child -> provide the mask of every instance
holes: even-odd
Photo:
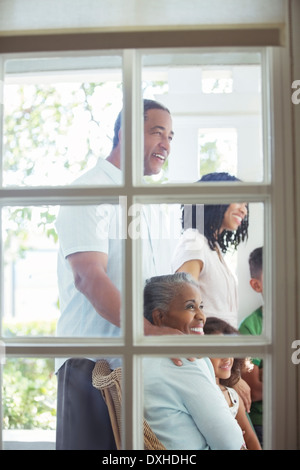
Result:
[[[263,408],[262,402],[263,390],[262,376],[263,368],[263,364],[262,360],[258,358],[252,359],[253,367],[251,373],[243,374],[243,379],[247,382],[251,389],[251,393],[252,403],[250,413],[250,417],[261,444],[263,446],[263,434],[262,430]],[[249,259],[250,277],[251,275],[250,284],[254,291],[261,294],[263,293],[263,280],[262,257],[262,247],[258,247],[250,253]],[[239,328],[239,332],[243,334],[261,335],[262,331],[262,322],[263,318],[262,313],[262,305],[258,309],[244,319]]]
[[[261,450],[261,446],[257,437],[247,416],[243,401],[239,399],[238,393],[232,388],[240,378],[242,370],[246,369],[246,359],[228,358],[210,358],[215,372],[216,382],[220,388],[228,404],[233,415],[236,419],[244,434],[245,443],[248,450]],[[238,334],[238,331],[226,322],[216,317],[208,317],[204,327],[204,334]]]

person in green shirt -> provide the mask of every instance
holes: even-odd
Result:
[[[263,445],[263,433],[262,429],[263,411],[263,404],[262,400],[263,394],[263,384],[262,380],[263,362],[261,358],[252,358],[253,368],[251,372],[247,372],[242,375],[243,379],[247,382],[251,389],[251,394],[252,402],[249,415],[262,447]],[[262,258],[262,247],[258,247],[251,252],[249,257],[250,279],[250,286],[258,293],[263,293],[263,281]],[[260,335],[262,331],[263,308],[261,306],[253,312],[242,321],[239,327],[240,334]]]

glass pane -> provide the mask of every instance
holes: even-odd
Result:
[[[115,325],[120,321],[121,299],[123,288],[123,254],[125,237],[122,231],[123,209],[120,204],[107,204],[104,199],[101,205],[66,206],[6,207],[2,209],[2,233],[4,260],[4,286],[3,301],[4,311],[2,321],[4,336],[51,336],[55,335],[71,337],[77,336],[110,337],[120,336],[120,328]],[[106,321],[105,316],[114,315],[113,324]]]
[[[40,358],[36,359],[28,358],[6,358],[3,368],[2,406],[3,418],[3,446],[4,450],[55,450],[57,381],[54,371],[54,359],[48,358]]]
[[[58,248],[55,221],[58,209],[56,206],[42,207],[6,207],[2,209],[2,235],[4,267],[3,316],[2,320],[3,336],[10,336],[42,335],[51,336],[55,334],[56,322],[59,315],[59,300],[57,284],[57,252]]]
[[[246,182],[260,182],[264,179],[263,170],[262,107],[261,80],[261,56],[259,52],[192,52],[186,53],[166,53],[148,54],[143,56],[142,82],[144,98],[156,100],[168,108],[171,114],[174,134],[168,158],[163,165],[159,174],[153,174],[152,180],[165,183],[187,183],[197,181],[204,173],[225,171],[231,173]],[[152,154],[164,153],[165,142],[158,142]]]
[[[35,186],[71,184],[80,176],[95,166],[99,158],[104,159],[110,154],[113,141],[115,120],[122,107],[122,60],[120,56],[44,58],[10,60],[6,62],[4,85],[4,137],[3,182],[4,186]],[[85,178],[75,184],[98,184],[97,180]],[[99,182],[99,184],[121,184],[118,179],[112,182]]]
[[[143,279],[173,273],[177,271],[189,272],[199,281],[203,304],[203,311],[207,317],[220,317],[237,328],[244,319],[263,305],[262,276],[258,267],[254,275],[250,275],[249,257],[255,249],[263,247],[264,233],[264,210],[263,203],[233,203],[229,204],[193,204],[147,204],[141,205],[144,215],[141,219],[143,228],[140,232],[148,235],[143,237],[141,246],[143,255],[141,269]],[[251,331],[254,334],[262,334],[262,321],[260,321],[260,330]],[[258,279],[255,285],[250,279],[254,276]],[[136,237],[141,235],[136,231]],[[217,231],[220,235],[216,238]]]
[[[144,409],[144,416],[152,432],[159,441],[159,446],[163,445],[165,449],[180,450],[238,450],[242,449],[255,450],[261,450],[262,446],[258,436],[257,427],[253,424],[242,403],[242,399],[237,392],[241,377],[240,368],[249,369],[249,360],[245,358],[230,357],[230,353],[224,358],[208,357],[194,358],[194,362],[186,358],[181,358],[182,362],[180,367],[167,357],[147,357],[143,359]],[[172,314],[174,310],[170,314],[170,320]]]
[[[121,399],[117,392],[122,380],[119,368],[110,376],[111,368],[116,367],[116,358],[105,359],[101,357],[90,359],[72,358],[68,360],[67,372],[65,366],[56,375],[57,367],[53,358],[28,358],[6,358],[3,362],[2,379],[3,450],[53,450],[62,448],[61,435],[69,442],[75,443],[74,450],[89,449],[94,449],[93,444],[89,447],[85,447],[85,436],[81,435],[82,418],[87,411],[94,417],[93,424],[95,449],[103,449],[100,435],[94,430],[103,427],[102,392],[106,391],[111,397],[117,410],[121,408]],[[90,380],[90,386],[83,390],[82,385],[85,379]],[[66,395],[73,398],[67,401],[69,405],[61,406]],[[66,436],[66,428],[69,433],[74,430],[73,437]],[[112,380],[117,380],[116,386],[112,388]],[[71,419],[68,414],[71,406]],[[64,379],[66,372],[69,380]],[[109,434],[108,426],[105,433]],[[66,422],[63,414],[65,410]],[[74,440],[75,435],[80,438]],[[77,387],[73,386],[75,380]],[[61,432],[61,426],[65,429]],[[100,413],[97,418],[96,412]],[[109,427],[109,418],[107,414],[108,423]],[[119,367],[121,362],[119,358]]]

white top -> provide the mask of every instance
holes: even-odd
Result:
[[[110,254],[107,270],[107,274],[120,291],[122,287],[122,240],[119,236],[119,227],[118,206],[106,204],[100,205],[62,206],[57,217],[56,225],[59,241],[59,248],[57,269],[60,307],[61,314],[57,326],[57,336],[80,337],[96,336],[103,337],[116,337],[120,335],[120,329],[106,320],[97,313],[85,296],[75,288],[73,274],[69,263],[66,257],[71,254],[78,252],[95,251]],[[95,167],[78,178],[73,184],[82,185],[120,185],[122,181],[120,170],[105,160],[99,159]],[[63,364],[64,359],[56,360],[56,368]],[[111,367],[117,367],[120,363],[115,359],[115,365],[112,361]]]
[[[229,408],[234,418],[235,417],[236,417],[239,407],[239,396],[235,389],[229,387],[225,387],[227,390],[228,391],[231,402],[231,406]]]
[[[176,272],[185,262],[193,260],[201,260],[204,264],[198,280],[200,285],[204,308],[205,317],[215,316],[226,321],[236,328],[238,323],[238,304],[237,281],[236,277],[232,272],[226,262],[221,253],[210,249],[207,239],[195,229],[187,229],[183,234],[175,250],[172,260],[172,272]]]
[[[182,359],[183,365],[178,367],[168,358],[149,357],[143,359],[144,395],[144,415],[152,429],[167,449],[180,450],[186,449],[195,450],[239,450],[243,445],[244,441],[242,432],[236,420],[232,415],[229,407],[220,389],[216,383],[214,372],[211,362],[208,358],[198,359],[192,362],[187,359]]]
[[[125,217],[121,210],[129,211],[135,209],[127,207],[124,200],[120,201],[121,205],[106,204],[99,195],[99,205],[62,206],[57,217],[56,226],[60,245],[57,266],[60,308],[61,313],[57,327],[57,335],[68,337],[120,337],[120,329],[99,315],[85,296],[75,288],[73,274],[69,263],[66,257],[73,253],[94,251],[108,254],[107,275],[121,293],[124,287],[124,253],[126,236],[142,236],[143,280],[154,275],[169,273],[171,269],[170,262],[171,256],[167,248],[167,240],[161,240],[160,231],[157,232],[158,221],[163,221],[165,216],[159,214],[160,205],[150,205],[135,208],[137,212],[132,214],[132,223],[127,232],[121,224]],[[116,185],[116,195],[118,195],[118,186],[122,183],[122,174],[119,169],[104,159],[100,158],[95,167],[84,174],[73,183],[77,185]],[[111,368],[119,367],[120,359],[108,358]],[[55,361],[58,368],[64,361],[63,359]]]

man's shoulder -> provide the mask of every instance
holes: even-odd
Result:
[[[73,183],[75,185],[102,185],[121,184],[121,170],[116,167],[109,162],[105,159],[100,157],[97,162],[96,165],[77,178]]]

